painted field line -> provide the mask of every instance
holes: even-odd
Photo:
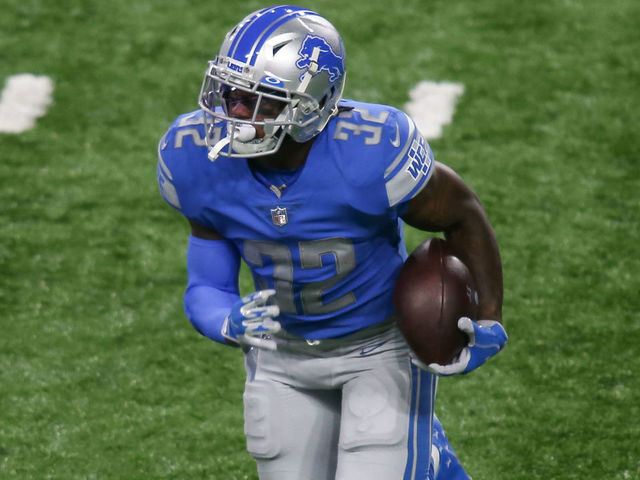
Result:
[[[0,97],[0,133],[20,133],[32,129],[35,125],[36,119],[44,115],[52,101],[53,83],[49,77],[24,73],[8,77]]]
[[[405,109],[413,119],[421,133],[428,139],[436,139],[442,137],[442,131],[444,126],[451,123],[455,109],[457,99],[464,93],[464,86],[458,83],[444,82],[422,81],[415,86],[409,93],[410,101],[405,105]]]

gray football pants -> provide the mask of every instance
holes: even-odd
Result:
[[[244,397],[247,449],[256,460],[260,480],[426,480],[429,465],[436,377],[411,365],[407,344],[394,324],[385,323],[344,338],[325,340],[312,346],[304,340],[284,334],[276,352],[254,349],[249,350],[245,357],[247,376]]]

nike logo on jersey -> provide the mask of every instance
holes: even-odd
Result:
[[[374,351],[388,342],[388,340],[386,340],[381,342],[368,345],[362,347],[360,351],[360,355],[367,355]]]
[[[400,146],[400,135],[399,126],[396,122],[396,134],[395,139],[391,140],[390,141],[393,146],[397,148],[398,147]]]

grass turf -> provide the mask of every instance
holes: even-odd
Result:
[[[213,56],[226,30],[263,2],[139,1],[5,0],[0,7],[0,80],[22,71],[49,75],[55,80],[54,105],[33,131],[18,135],[0,135],[0,327],[0,479],[110,479],[169,478],[256,479],[255,467],[244,449],[241,408],[242,368],[239,352],[218,346],[196,335],[181,311],[187,224],[160,200],[155,183],[156,140],[177,114],[193,109],[206,60]],[[639,4],[633,0],[457,2],[406,0],[390,9],[387,2],[315,0],[305,4],[328,16],[343,33],[348,55],[347,97],[402,106],[412,85],[423,79],[456,81],[466,85],[453,122],[442,139],[431,142],[437,159],[454,167],[480,195],[498,232],[505,268],[505,323],[511,338],[507,350],[471,376],[441,380],[437,410],[462,461],[475,479],[640,479],[639,369],[640,293],[640,141],[633,131],[640,122]],[[424,238],[424,234],[408,231],[409,249]],[[241,288],[252,288],[245,273]]]

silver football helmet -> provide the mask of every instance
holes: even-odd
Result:
[[[341,36],[329,21],[313,11],[293,6],[276,6],[260,10],[249,15],[226,35],[218,55],[207,66],[198,102],[204,112],[206,137],[210,160],[214,160],[219,155],[230,157],[253,157],[271,154],[279,150],[286,133],[297,142],[305,142],[318,134],[337,111],[337,104],[342,95],[345,77],[345,53]],[[242,116],[231,116],[233,105],[241,102],[249,114]],[[226,136],[221,138],[221,126],[226,123]]]

